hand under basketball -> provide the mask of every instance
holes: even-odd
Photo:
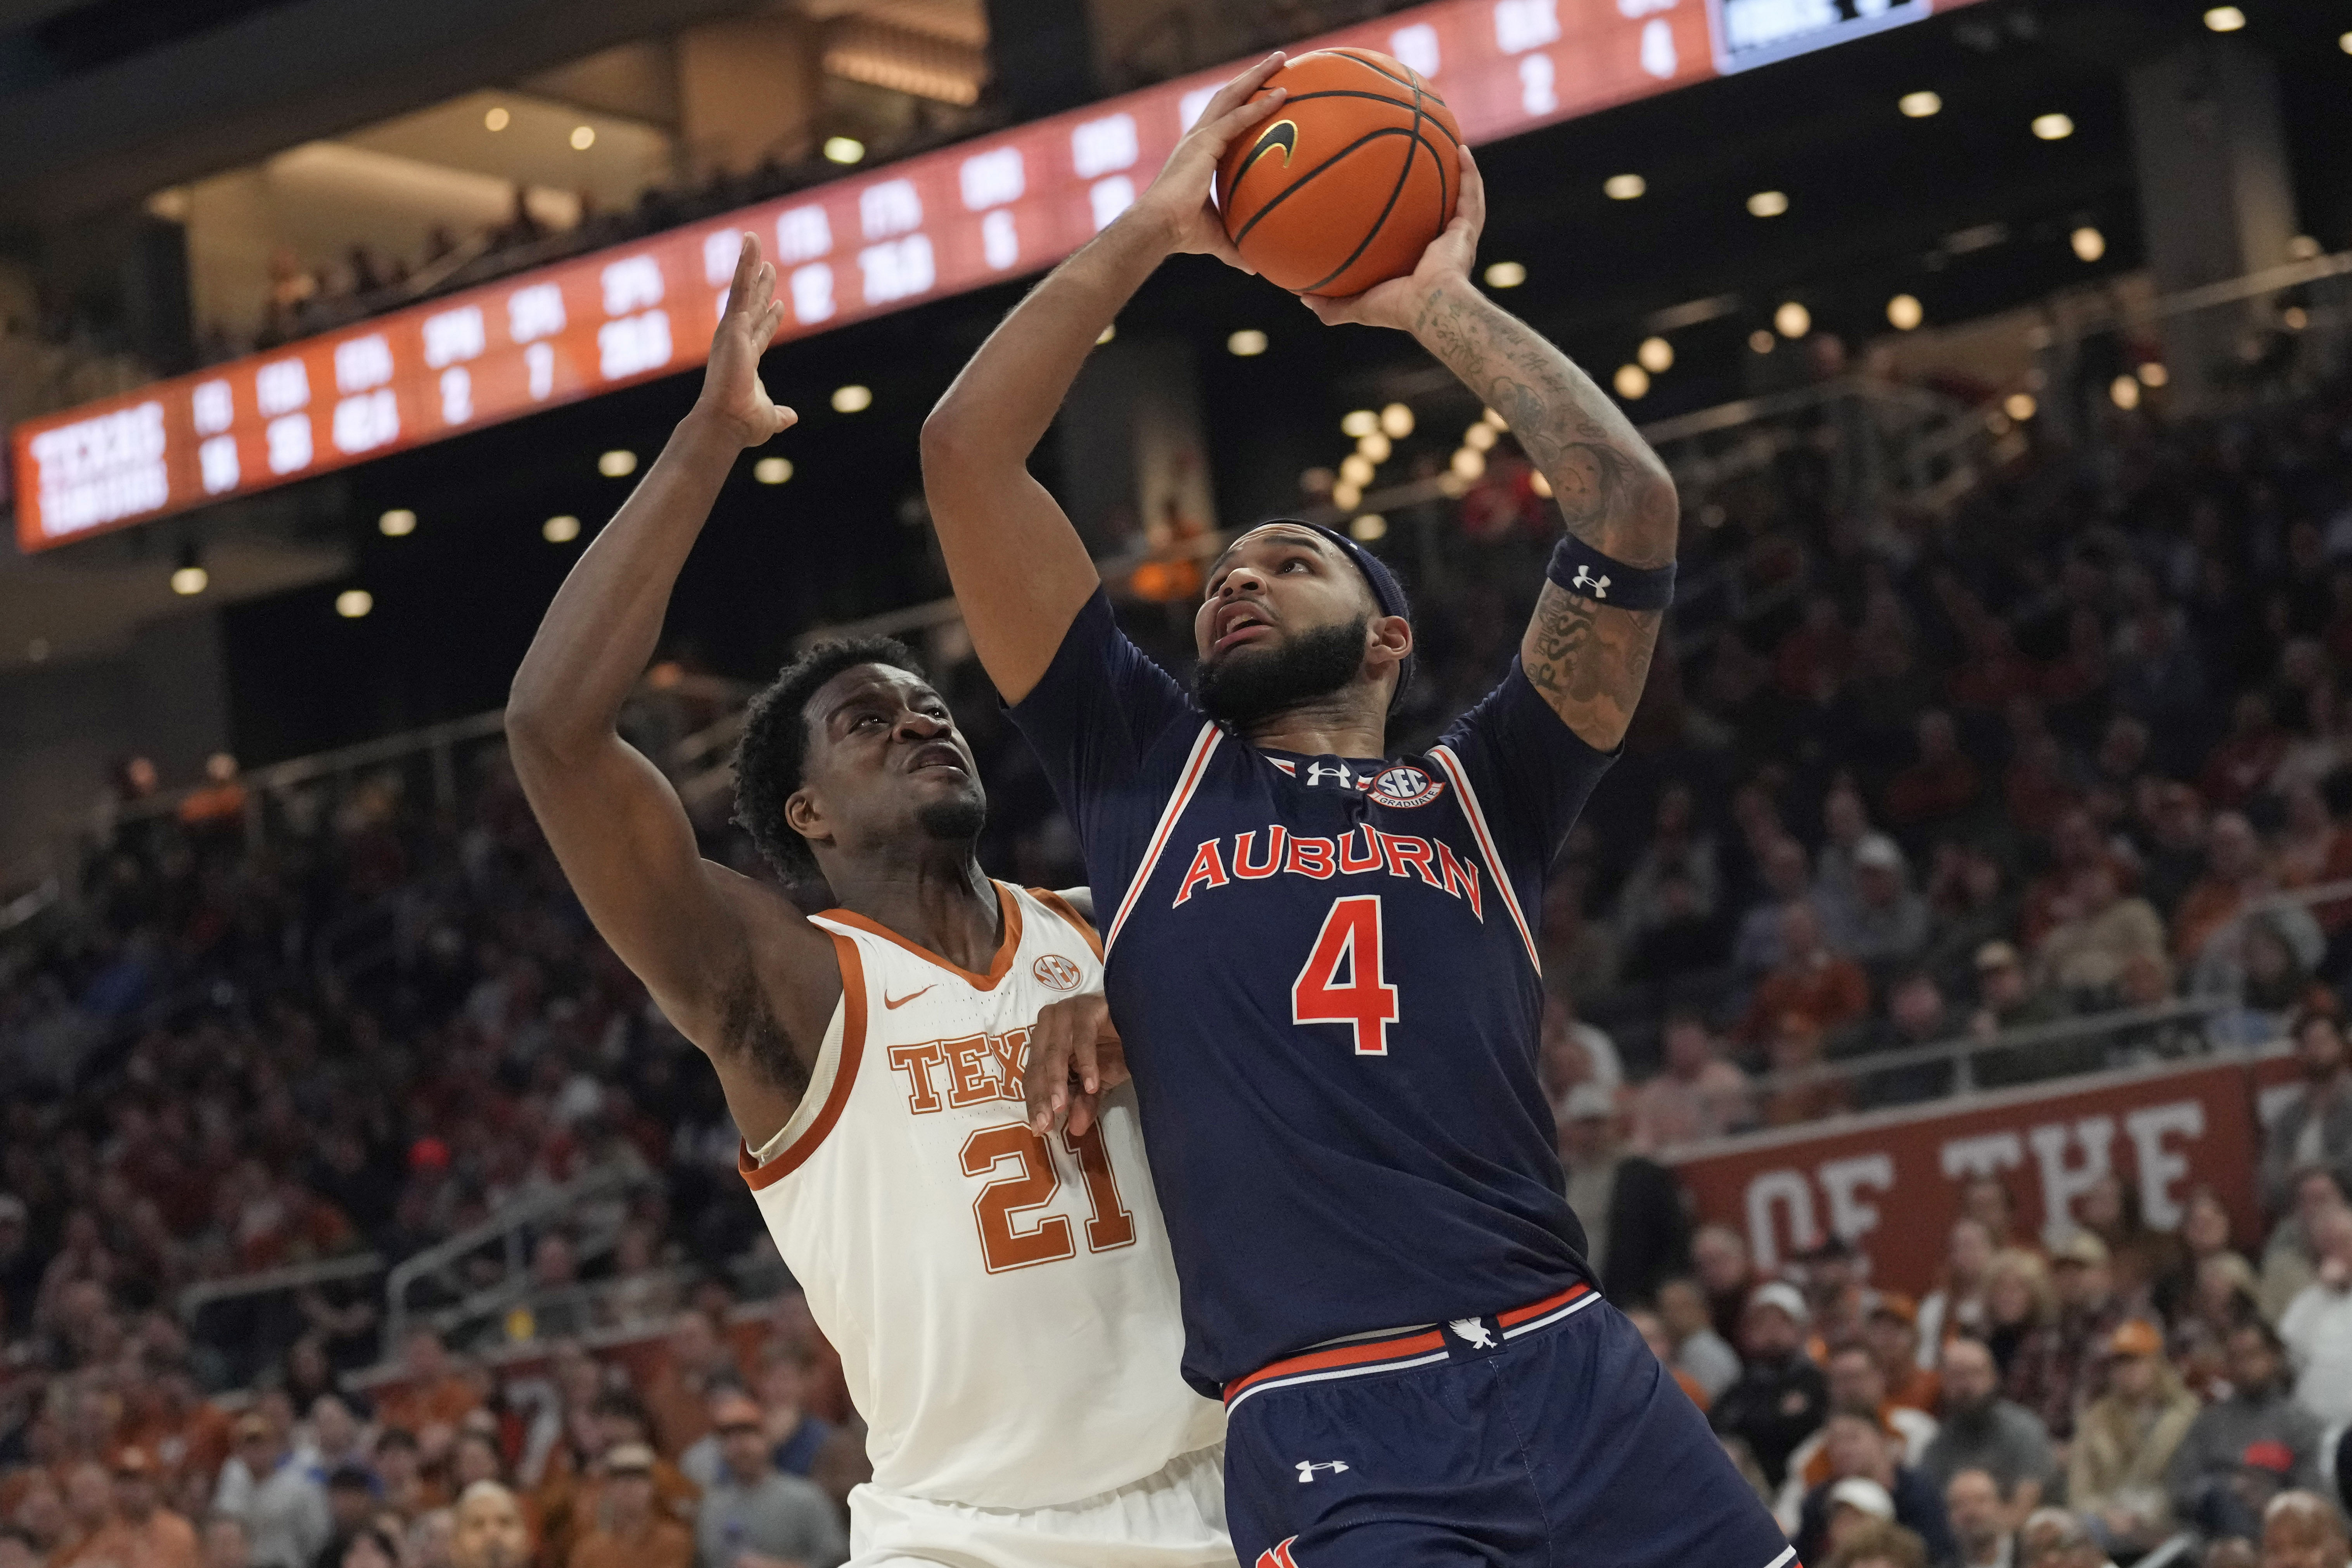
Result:
[[[1033,1129],[1041,1133],[1052,1132],[1067,1111],[1067,1129],[1073,1137],[1083,1136],[1097,1121],[1099,1096],[1129,1080],[1120,1040],[1110,1022],[1106,1000],[1098,992],[1067,998],[1043,1006],[1029,1039],[1024,1071],[1024,1094]]]
[[[1468,287],[1486,215],[1483,178],[1466,144],[1460,149],[1461,187],[1455,216],[1425,250],[1411,274],[1378,285],[1360,294],[1344,298],[1301,295],[1304,303],[1326,324],[1357,323],[1412,331],[1428,299],[1441,290],[1457,285]]]
[[[1207,104],[1192,130],[1181,140],[1160,174],[1136,204],[1138,210],[1165,226],[1171,253],[1210,254],[1245,272],[1255,272],[1230,243],[1211,197],[1212,179],[1230,142],[1270,116],[1286,98],[1279,88],[1253,101],[1251,97],[1286,58],[1279,50],[1229,81]]]
[[[772,400],[759,375],[759,360],[773,341],[782,317],[783,304],[774,296],[777,277],[774,266],[763,260],[757,237],[744,235],[725,310],[716,331],[705,382],[695,408],[745,447],[761,445],[797,422],[796,412]]]

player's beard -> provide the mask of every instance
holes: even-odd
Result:
[[[916,824],[933,840],[947,843],[975,841],[985,825],[987,809],[984,797],[976,789],[972,793],[921,805],[915,814]]]
[[[1197,665],[1192,680],[1195,699],[1213,719],[1243,727],[1339,690],[1358,677],[1363,664],[1368,614],[1349,622],[1310,629],[1266,649],[1244,647]]]

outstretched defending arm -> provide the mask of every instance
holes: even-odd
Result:
[[[813,992],[833,973],[829,942],[778,893],[701,858],[682,803],[662,773],[616,732],[619,710],[654,653],[674,583],[738,454],[790,426],[796,416],[771,402],[758,377],[758,361],[780,321],[773,271],[747,236],[701,394],[641,483],[565,579],[513,681],[505,721],[517,775],[560,863],[597,928],[679,1029],[714,1058],[743,1131],[756,1140],[784,1124],[797,1092],[768,1073],[731,1071],[767,1015],[751,933],[805,948]]]
[[[1282,62],[1278,53],[1242,74],[1217,94],[1138,203],[1047,277],[1003,322],[944,395],[924,426],[921,452],[928,500],[951,579],[979,657],[1004,700],[1016,703],[1037,684],[1099,580],[1086,548],[1058,505],[1025,466],[1101,332],[1161,261],[1179,252],[1215,254],[1240,267],[1208,202],[1211,176],[1229,142],[1279,106],[1279,90],[1253,104],[1248,97]]]
[[[1607,395],[1560,351],[1481,293],[1469,279],[1486,206],[1483,182],[1465,147],[1460,205],[1454,223],[1428,249],[1413,274],[1350,299],[1307,300],[1325,322],[1352,321],[1408,331],[1501,416],[1549,483],[1571,537],[1614,563],[1644,572],[1667,567],[1676,557],[1679,508],[1673,482],[1664,465]],[[1577,736],[1599,751],[1612,751],[1621,742],[1643,692],[1663,611],[1621,608],[1546,581],[1520,648],[1528,679]]]

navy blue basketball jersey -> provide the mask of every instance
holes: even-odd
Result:
[[[1541,989],[1535,921],[1548,865],[1610,759],[1580,742],[1515,667],[1502,684],[1426,754],[1389,759],[1313,757],[1262,750],[1207,719],[1181,688],[1120,632],[1100,592],[1078,615],[1047,673],[1013,712],[1078,828],[1107,949],[1106,990],[1136,1084],[1146,1144],[1182,1287],[1186,1377],[1206,1394],[1285,1354],[1338,1337],[1505,1310],[1590,1279],[1580,1227],[1566,1204],[1552,1117],[1536,1070]]]

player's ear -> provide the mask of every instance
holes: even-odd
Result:
[[[1401,665],[1414,650],[1412,626],[1403,616],[1376,616],[1368,620],[1366,628],[1367,658],[1378,668],[1393,668]]]
[[[828,818],[815,795],[810,788],[805,786],[790,795],[784,805],[784,819],[787,826],[813,843],[830,843],[833,837]]]

